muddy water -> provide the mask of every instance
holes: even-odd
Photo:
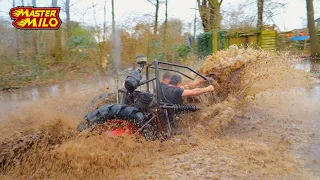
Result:
[[[308,60],[297,60],[294,62],[298,62],[299,63],[295,63],[295,67],[300,70],[302,70],[308,72],[312,72],[320,75],[320,62],[311,62]]]
[[[115,77],[96,77],[98,78],[87,80],[82,80],[68,81],[63,83],[40,87],[31,88],[18,90],[6,91],[0,91],[0,117],[2,117],[17,106],[17,104],[22,103],[29,103],[37,101],[43,99],[52,97],[56,97],[63,94],[68,94],[79,93],[83,94],[95,92],[99,92],[106,91],[107,88],[114,89],[116,86],[116,79],[123,80]],[[309,72],[313,71],[315,73],[320,75],[320,63],[312,65],[311,61],[305,60],[294,60],[293,63],[297,69]],[[320,93],[319,86],[314,86],[313,89],[309,90],[310,96],[315,97],[313,100],[319,97]]]
[[[270,89],[257,94],[252,101],[235,112],[236,120],[224,131],[217,134],[208,132],[207,124],[198,120],[199,114],[187,119],[191,122],[184,122],[186,132],[165,142],[138,142],[134,139],[125,137],[118,139],[113,139],[97,136],[88,137],[82,134],[77,134],[74,130],[77,124],[83,118],[83,110],[87,102],[96,94],[107,91],[107,87],[115,86],[113,80],[101,78],[96,81],[73,82],[23,91],[1,92],[1,119],[7,120],[0,129],[1,140],[41,130],[39,145],[30,152],[26,152],[21,157],[24,163],[14,166],[9,166],[6,170],[7,174],[0,174],[2,179],[47,179],[141,179],[282,179],[316,179],[320,177],[319,158],[319,122],[320,115],[318,110],[320,98],[320,86],[315,84],[309,88],[302,87],[288,88],[283,87]],[[308,65],[297,65],[296,67],[308,71]]]
[[[69,81],[63,83],[47,86],[24,89],[9,91],[0,91],[0,121],[7,117],[8,113],[20,113],[16,110],[22,107],[31,106],[29,105],[37,102],[50,99],[58,98],[63,95],[65,96],[69,95],[70,96],[75,95],[79,95],[100,93],[105,92],[110,90],[107,89],[114,89],[116,83],[115,78],[100,77],[93,79]]]
[[[288,148],[292,154],[303,162],[304,167],[315,170],[318,177],[320,177],[320,132],[318,128],[320,125],[320,113],[319,109],[320,103],[320,63],[312,62],[305,60],[294,60],[292,63],[296,69],[315,74],[312,85],[307,87],[283,88],[279,88],[269,89],[256,95],[253,104],[255,110],[247,113],[265,120],[260,122],[259,128],[263,129],[274,133],[264,132],[265,133],[275,137],[278,136],[282,140],[289,144]],[[274,118],[267,118],[259,116],[259,110],[255,109],[256,108],[263,112]],[[265,136],[259,136],[267,142],[272,142],[272,140],[266,140]],[[285,123],[290,123],[287,125],[283,124]],[[284,127],[286,131],[282,131]],[[269,121],[272,119],[276,121]]]

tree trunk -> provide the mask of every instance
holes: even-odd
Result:
[[[314,57],[319,56],[318,49],[318,41],[317,32],[315,26],[314,17],[314,13],[313,0],[306,0],[307,5],[307,9],[308,27],[310,36],[311,50],[311,57]]]
[[[164,30],[163,43],[164,59],[165,60],[167,60],[167,47],[166,49],[167,45],[167,36],[168,20],[168,0],[166,0],[165,3],[165,15]]]
[[[159,5],[159,0],[156,0],[156,4],[155,5],[156,9],[155,16],[154,31],[153,34],[155,38],[157,37],[158,25],[158,19]]]
[[[101,61],[103,58],[102,51],[103,51],[101,39],[100,40],[101,36],[101,32],[99,27],[97,30],[97,36],[96,36],[99,43],[98,42],[99,52],[98,50],[99,59],[100,60],[96,61],[95,62],[97,66],[97,67],[101,67],[102,63],[101,65]],[[98,26],[96,18],[96,9],[95,11],[96,4],[94,4],[93,0],[92,2],[93,11],[94,19],[95,26],[93,27],[97,28]]]
[[[166,7],[165,11],[165,15],[164,30],[164,36],[163,43],[165,48],[166,44],[167,33],[168,19],[168,0],[166,0],[165,3],[165,7]]]
[[[61,29],[59,29],[55,31],[55,45],[54,50],[55,60],[56,58],[55,64],[61,64],[62,62],[62,46],[61,33]],[[57,0],[52,0],[52,6],[54,7],[58,7],[57,4]]]
[[[33,54],[34,52],[33,56],[34,60],[38,61],[38,42],[37,44],[38,38],[38,31],[36,30],[32,32],[32,39],[33,51],[34,49]],[[36,7],[36,0],[32,0],[32,6],[35,7]]]
[[[118,63],[116,63],[119,58],[119,62],[120,60],[121,54],[120,47],[118,50],[116,46],[117,46],[117,41],[116,43],[117,39],[116,34],[115,19],[115,15],[114,0],[111,0],[112,10],[112,60],[114,64],[116,74],[117,72],[118,74],[117,64]],[[121,47],[120,44],[119,46]],[[121,38],[121,35],[120,36]]]
[[[103,42],[105,42],[106,38],[106,0],[105,0],[104,5],[104,11],[103,26]]]
[[[219,41],[218,40],[218,31],[220,30],[221,26],[221,22],[220,5],[222,4],[217,1],[219,0],[209,0],[210,18],[210,31],[212,31],[212,53],[216,53],[219,50],[218,45]]]
[[[115,32],[115,17],[114,4],[114,0],[111,0],[112,6],[112,34],[116,33]]]
[[[197,18],[196,13],[197,11],[195,7],[195,11],[194,22],[194,26],[193,39],[194,41],[196,38],[196,32],[197,22]]]
[[[68,41],[71,36],[72,36],[70,26],[70,0],[66,0],[65,4],[66,8],[66,23],[67,35],[67,39]]]
[[[23,41],[23,52],[24,56],[22,57],[27,57],[25,56],[26,54],[26,50],[28,46],[28,44],[27,35],[25,30],[24,29],[22,33]],[[21,5],[24,6],[25,6],[24,1],[25,0],[21,0]]]
[[[258,5],[257,3],[258,9],[258,17],[257,28],[260,30],[262,30],[263,24],[263,16],[264,4],[264,0],[258,0]]]
[[[200,0],[197,0],[198,4],[198,5],[200,16],[202,20],[202,25],[204,29],[205,32],[208,32],[209,31],[208,26],[208,17],[207,13],[208,14],[207,10],[208,10],[207,6],[207,2],[206,0],[202,0],[202,3],[200,3]]]
[[[66,22],[66,36],[65,41],[66,41],[65,45],[67,50],[65,54],[65,61],[68,62],[70,61],[69,56],[70,58],[70,52],[69,54],[70,50],[69,43],[68,44],[70,37],[71,39],[72,34],[71,30],[70,17],[70,0],[66,0],[65,2]]]
[[[18,30],[19,29],[15,28],[15,39],[16,53],[16,59],[19,60],[20,60],[20,55],[19,54],[20,50],[19,43],[20,45],[19,39],[19,35]],[[13,3],[13,7],[15,7],[15,0],[13,0],[12,5]]]
[[[210,17],[211,31],[215,31],[220,30],[221,26],[221,21],[220,6],[220,2],[219,4],[218,0],[209,0]]]
[[[199,12],[202,20],[202,24],[205,32],[211,32],[214,30],[219,30],[221,27],[221,17],[220,8],[222,1],[218,2],[218,0],[202,0],[202,2],[199,1],[201,0],[197,0],[199,9]]]

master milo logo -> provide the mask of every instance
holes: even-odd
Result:
[[[48,29],[46,30],[55,29],[59,29],[60,26],[62,22],[61,21],[59,17],[60,8],[58,7],[31,7],[17,6],[19,7],[12,8],[9,13],[12,20],[14,20],[12,24],[15,27],[19,29]]]

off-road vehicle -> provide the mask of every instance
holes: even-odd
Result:
[[[103,128],[109,127],[107,132],[104,128],[104,131],[111,135],[128,134],[138,134],[152,140],[162,137],[169,137],[173,134],[174,130],[177,126],[175,119],[175,116],[180,113],[194,112],[200,109],[196,106],[191,104],[174,104],[164,103],[161,101],[162,91],[160,84],[160,73],[164,71],[170,71],[181,75],[189,79],[201,78],[205,80],[209,83],[208,79],[191,68],[181,65],[155,60],[148,64],[146,56],[141,55],[136,58],[138,68],[129,75],[125,80],[122,88],[117,89],[117,104],[105,104],[90,112],[86,115],[84,121],[80,123],[77,129],[81,131],[88,129],[93,130],[100,129],[96,127],[103,124]],[[145,76],[143,79],[142,74],[145,70]],[[138,90],[145,86],[145,90]],[[195,76],[191,78],[190,73],[191,73]],[[188,71],[186,73],[181,71]]]

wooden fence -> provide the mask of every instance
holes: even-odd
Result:
[[[262,31],[252,30],[251,31],[233,32],[221,31],[217,33],[218,44],[216,45],[213,43],[215,42],[212,35],[214,33],[207,32],[199,35],[197,43],[198,49],[198,53],[202,56],[206,56],[211,54],[215,52],[214,49],[218,50],[222,50],[228,48],[229,46],[234,44],[240,47],[245,47],[260,48],[264,50],[277,50],[277,39],[278,35],[277,31],[272,28],[268,29],[263,29]]]
[[[259,39],[259,44],[261,48],[261,49],[268,50],[276,50],[277,48],[276,43],[277,45],[277,31],[275,30],[263,30],[260,32]]]
[[[223,38],[225,42],[225,46],[223,47],[228,47],[231,45],[235,44],[239,46],[248,47],[248,46],[253,47],[260,47],[261,49],[268,50],[276,50],[277,48],[277,38],[278,34],[277,31],[272,28],[269,27],[259,32],[259,31],[238,32],[232,33],[225,33],[226,37]]]

